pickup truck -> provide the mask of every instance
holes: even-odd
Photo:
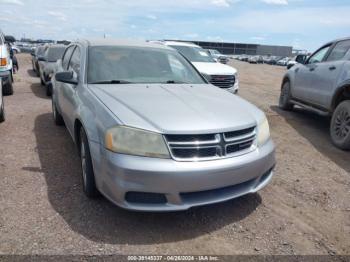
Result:
[[[285,110],[292,110],[295,104],[322,115],[331,116],[330,133],[332,142],[339,148],[346,150],[350,150],[350,37],[332,41],[324,45],[320,48],[308,58],[304,55],[297,56],[296,60],[297,64],[287,71],[283,79],[281,87],[281,93],[279,101],[279,106]]]

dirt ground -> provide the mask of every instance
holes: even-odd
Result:
[[[277,163],[275,175],[270,185],[257,194],[250,195],[221,204],[197,208],[178,213],[143,213],[129,212],[114,206],[103,198],[91,201],[84,196],[81,189],[80,164],[73,142],[65,128],[55,126],[51,117],[51,102],[31,68],[30,54],[19,54],[20,71],[15,76],[14,95],[5,97],[6,122],[0,124],[0,254],[154,254],[344,254],[350,254],[350,153],[336,149],[331,143],[328,132],[329,120],[312,114],[300,109],[288,113],[280,111],[277,106],[281,79],[286,69],[281,67],[264,65],[254,65],[235,61],[231,62],[239,71],[241,89],[239,94],[265,111],[269,118],[272,136],[277,147]]]

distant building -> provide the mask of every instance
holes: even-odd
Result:
[[[254,44],[238,43],[218,42],[196,41],[176,40],[172,41],[190,42],[198,45],[205,49],[215,49],[224,54],[231,55],[239,55],[243,54],[252,55],[265,55],[282,56],[286,57],[287,56],[292,56],[293,46],[284,46],[264,45]]]

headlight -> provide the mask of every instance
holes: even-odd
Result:
[[[166,145],[162,135],[160,134],[143,130],[124,126],[119,126],[108,129],[105,136],[105,145],[108,150],[119,153],[140,156],[160,158],[170,158],[169,152]]]
[[[262,146],[263,145],[267,142],[270,137],[270,133],[269,126],[266,116],[263,121],[258,125],[258,146]]]

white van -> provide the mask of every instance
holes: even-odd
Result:
[[[230,66],[217,62],[213,57],[208,54],[208,52],[199,46],[192,43],[176,41],[162,41],[161,43],[171,47],[178,51],[191,62],[198,71],[212,84],[233,93],[237,93],[239,88],[239,83],[238,79],[237,70]]]
[[[13,81],[12,60],[11,60],[9,48],[5,42],[5,38],[3,33],[2,33],[0,29],[0,76],[2,79],[2,93],[5,95],[12,95],[13,93],[13,84],[12,86]]]

